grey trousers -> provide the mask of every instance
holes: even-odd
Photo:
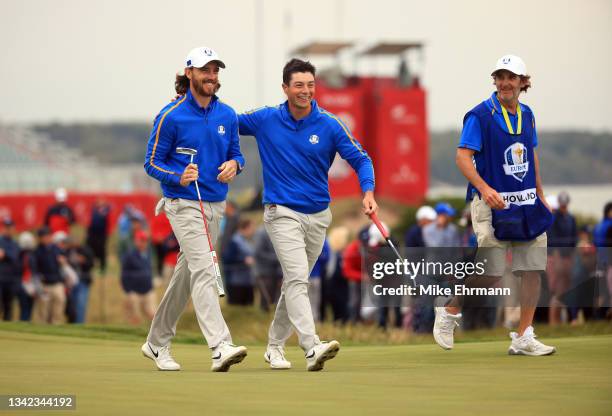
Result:
[[[264,226],[269,235],[282,268],[283,274],[283,280],[280,297],[276,308],[275,315],[269,330],[269,344],[283,346],[294,328],[297,334],[300,347],[305,351],[320,343],[316,330],[308,294],[309,275],[322,250],[327,229],[331,222],[332,216],[329,208],[318,213],[312,214],[303,214],[280,205],[266,205],[264,213]]]
[[[214,348],[223,342],[232,343],[230,334],[221,312],[212,261],[209,254],[210,250],[198,201],[163,198],[156,207],[156,214],[164,209],[180,246],[180,251],[174,272],[164,295],[153,319],[147,340],[156,346],[166,346],[176,334],[176,325],[191,295],[199,326],[210,348]],[[219,235],[220,223],[225,211],[225,201],[221,202],[203,202],[205,212],[212,241],[214,245]]]

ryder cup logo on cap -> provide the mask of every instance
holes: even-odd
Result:
[[[203,67],[207,64],[212,61],[216,61],[221,68],[225,68],[225,64],[221,61],[217,53],[213,49],[206,47],[199,47],[191,50],[186,58],[185,63],[185,67],[194,67],[199,68]]]
[[[513,55],[504,55],[497,61],[496,66],[491,75],[500,70],[507,70],[517,75],[522,76],[527,75],[526,66],[524,62],[520,57]]]
[[[521,142],[516,142],[507,148],[504,152],[504,158],[506,162],[503,166],[504,172],[506,175],[514,177],[518,181],[522,182],[529,169],[529,163],[527,159],[527,153],[526,148]]]

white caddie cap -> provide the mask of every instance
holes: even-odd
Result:
[[[187,56],[185,60],[185,67],[191,67],[202,68],[207,64],[212,61],[217,61],[220,68],[225,68],[225,64],[221,61],[217,53],[213,49],[206,47],[198,47],[191,50]]]
[[[416,220],[419,221],[425,219],[432,221],[436,219],[437,218],[437,214],[435,210],[430,206],[425,205],[427,206],[422,206],[417,210],[416,215]]]
[[[507,70],[517,75],[522,76],[528,75],[527,74],[526,66],[524,62],[520,57],[513,55],[508,54],[501,57],[497,62],[494,71],[490,74],[493,75],[499,70]]]

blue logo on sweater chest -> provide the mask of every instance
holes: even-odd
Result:
[[[313,134],[313,135],[310,136],[309,141],[312,145],[319,143],[319,138],[318,136]]]

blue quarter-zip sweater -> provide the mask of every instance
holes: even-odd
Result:
[[[197,200],[197,194],[194,184],[184,187],[180,185],[180,177],[190,160],[190,156],[176,153],[176,147],[195,148],[198,152],[193,162],[198,165],[199,171],[198,183],[203,200],[212,202],[225,201],[229,186],[217,180],[218,168],[222,163],[231,160],[236,160],[242,169],[245,162],[240,150],[237,117],[234,110],[214,96],[206,108],[201,108],[189,90],[186,95],[164,107],[155,119],[154,126],[148,143],[144,166],[147,174],[160,181],[164,197]]]
[[[263,204],[280,204],[299,212],[309,214],[319,212],[327,208],[330,201],[328,185],[328,171],[337,153],[350,164],[357,173],[362,191],[373,191],[375,182],[372,162],[368,155],[346,126],[333,114],[319,107],[313,99],[311,114],[300,120],[295,120],[289,111],[287,102],[275,107],[264,107],[238,116],[241,135],[252,135],[256,138],[263,167],[263,177],[264,185]]]

